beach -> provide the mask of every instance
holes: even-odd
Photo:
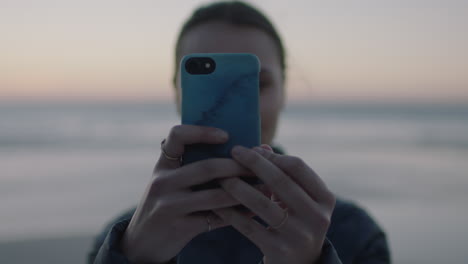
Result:
[[[165,103],[107,103],[103,104],[82,102],[70,104],[13,103],[0,105],[1,130],[0,137],[0,209],[2,213],[0,229],[0,263],[84,263],[92,242],[92,237],[101,231],[105,224],[125,210],[136,205],[151,175],[155,160],[159,154],[159,143],[166,135],[169,128],[179,122],[173,105]],[[468,107],[461,105],[364,104],[311,103],[290,105],[285,111],[280,123],[276,142],[292,155],[299,156],[313,168],[339,197],[357,202],[371,214],[387,233],[394,263],[464,263],[468,256],[468,252],[464,249],[468,243],[468,212],[465,207],[468,200]]]

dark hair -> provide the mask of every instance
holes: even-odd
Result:
[[[272,37],[278,48],[279,55],[283,76],[286,68],[285,57],[285,51],[280,36],[268,18],[262,13],[254,7],[241,1],[225,1],[221,2],[218,2],[203,6],[195,10],[192,15],[184,24],[178,36],[176,44],[175,54],[176,64],[176,70],[179,62],[177,61],[180,56],[180,43],[184,34],[195,26],[211,21],[218,21],[240,26],[250,26],[262,30]]]

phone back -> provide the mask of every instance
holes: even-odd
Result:
[[[187,146],[183,158],[183,165],[196,161],[216,157],[226,158],[231,157],[230,152],[233,146],[240,145],[247,147],[259,146],[261,141],[259,103],[259,76],[260,64],[258,59],[255,55],[238,53],[231,54],[215,53],[191,54],[183,58],[180,66],[182,94],[182,124],[216,127],[227,131],[229,135],[229,141],[224,144],[213,145],[205,144],[196,144]],[[193,74],[188,72],[185,66],[189,58],[209,58],[213,60],[215,65],[214,71],[208,74]]]

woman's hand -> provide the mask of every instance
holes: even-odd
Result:
[[[315,172],[300,159],[295,157],[275,154],[269,149],[257,147],[252,150],[238,146],[232,149],[233,158],[242,165],[250,170],[264,182],[278,200],[268,198],[254,188],[238,178],[231,178],[220,180],[220,183],[224,189],[266,222],[270,227],[266,228],[251,218],[251,216],[240,212],[233,208],[225,208],[214,210],[217,215],[251,240],[264,253],[264,264],[288,263],[303,264],[311,264],[316,262],[320,256],[322,248],[335,204],[335,198]]]
[[[140,263],[163,263],[168,261],[179,253],[182,249],[192,238],[208,229],[207,216],[213,229],[228,225],[221,219],[214,214],[210,210],[239,205],[238,201],[221,188],[193,192],[189,186],[200,184],[215,179],[219,179],[249,174],[250,172],[232,159],[213,159],[196,162],[180,167],[180,160],[175,157],[182,157],[185,145],[198,143],[219,144],[227,141],[229,135],[218,129],[206,127],[185,125],[174,126],[163,146],[166,155],[162,153],[155,167],[153,177],[140,201],[121,242],[121,248],[124,254],[131,262]]]

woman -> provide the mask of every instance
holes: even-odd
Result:
[[[230,136],[220,130],[206,127],[179,125],[172,128],[167,138],[161,145],[162,153],[154,168],[154,175],[136,209],[125,214],[115,221],[97,239],[90,257],[90,263],[260,263],[272,264],[279,263],[310,264],[315,263],[390,263],[390,257],[384,233],[363,210],[350,203],[336,199],[317,174],[299,158],[286,155],[280,150],[271,148],[279,116],[285,102],[285,54],[281,39],[268,19],[255,8],[240,2],[220,2],[197,9],[181,30],[176,47],[176,65],[185,54],[204,52],[236,53],[241,52],[257,54],[261,62],[260,85],[260,98],[262,138],[262,146],[251,149],[236,147],[232,149],[233,159],[212,159],[197,162],[181,167],[179,162],[185,145],[197,143],[219,144],[225,142]],[[266,184],[262,188],[255,189],[238,178],[247,172],[253,173]],[[222,188],[192,192],[190,186],[209,181],[217,178]],[[175,94],[180,108],[180,89],[178,81],[174,77]],[[235,209],[241,203],[254,213],[247,214]]]

